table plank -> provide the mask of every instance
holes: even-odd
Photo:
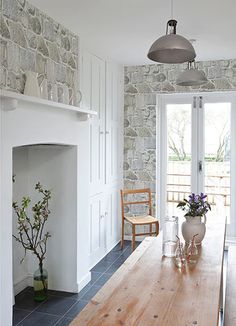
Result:
[[[200,252],[198,264],[192,267],[188,266],[183,273],[174,265],[173,259],[162,257],[162,237],[152,238],[148,236],[143,242],[103,287],[70,325],[73,326],[88,326],[101,325],[105,326],[120,325],[130,326],[139,325],[163,325],[168,326],[201,325],[214,326],[218,325],[221,278],[223,263],[223,257],[225,233],[225,223],[219,223],[215,224],[207,225],[207,232],[202,246]]]
[[[235,303],[236,293],[236,272],[235,274],[236,266],[236,247],[234,246],[230,246],[228,250],[228,259],[227,272],[226,291],[225,306],[225,310],[224,325],[227,326],[236,326],[236,307]]]

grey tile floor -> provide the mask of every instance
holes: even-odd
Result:
[[[33,290],[30,286],[16,296],[13,311],[13,326],[67,326],[75,318],[88,302],[108,280],[112,275],[132,253],[130,241],[126,241],[122,251],[119,244],[115,247],[96,265],[91,269],[91,280],[79,294],[56,291],[49,291],[48,299],[42,303],[35,302],[33,298]]]

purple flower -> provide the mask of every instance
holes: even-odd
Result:
[[[207,197],[208,196],[203,193],[200,193],[200,195],[197,195],[193,193],[192,194],[188,196],[188,200],[186,199],[185,199],[176,206],[180,208],[186,212],[185,216],[196,216],[198,215],[202,216],[206,214],[211,208],[210,204],[208,203],[206,199]]]

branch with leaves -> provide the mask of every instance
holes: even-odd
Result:
[[[47,249],[47,241],[51,236],[49,232],[44,232],[45,223],[48,219],[50,213],[49,206],[49,201],[51,198],[51,191],[43,188],[39,181],[35,187],[35,188],[42,197],[42,199],[35,204],[32,208],[32,217],[30,217],[28,212],[31,201],[30,197],[23,197],[20,205],[14,201],[12,205],[17,217],[17,222],[18,226],[17,231],[17,235],[13,235],[13,236],[17,242],[21,243],[25,250],[25,256],[27,251],[30,251],[36,255],[39,261],[39,265],[41,276],[43,273],[43,261],[45,257]],[[24,256],[21,262],[23,262],[25,257]]]

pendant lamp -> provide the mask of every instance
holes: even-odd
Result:
[[[177,85],[182,86],[194,86],[201,85],[208,82],[204,72],[200,70],[197,69],[195,61],[190,61],[192,62],[188,62],[188,68],[181,73],[178,77],[176,83]]]
[[[148,53],[148,58],[154,61],[161,63],[168,63],[173,64],[178,63],[182,63],[194,60],[196,54],[194,49],[192,45],[187,39],[180,35],[176,34],[177,20],[172,19],[167,22],[166,35],[159,38],[153,43]],[[171,0],[171,15],[173,18],[173,0]]]

